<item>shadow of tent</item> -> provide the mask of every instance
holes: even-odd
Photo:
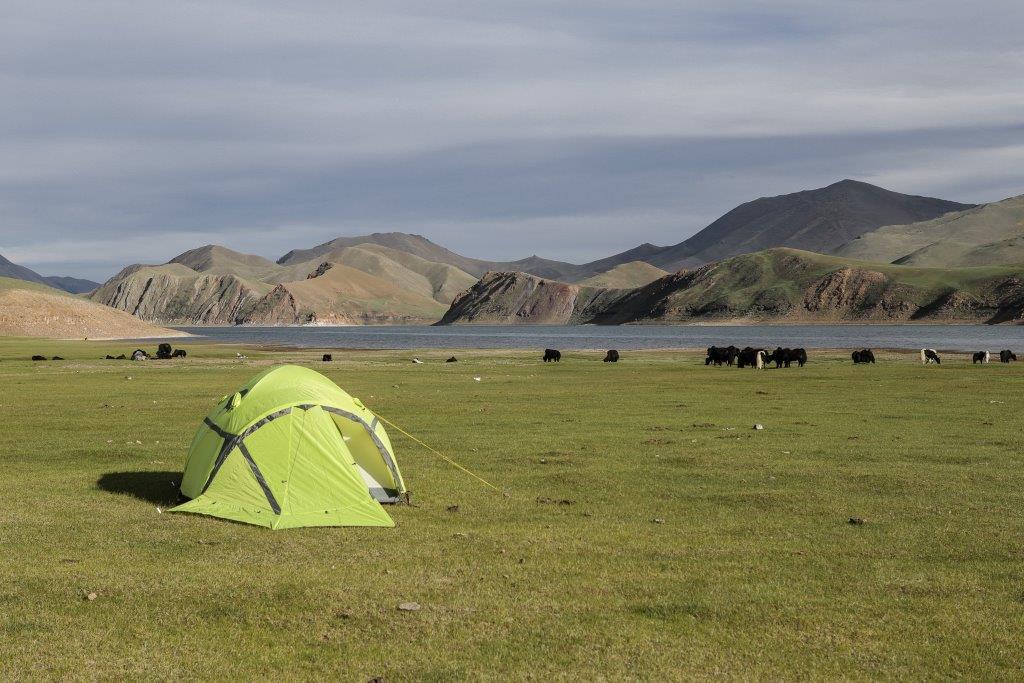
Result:
[[[156,505],[170,506],[178,502],[180,495],[179,485],[181,481],[182,473],[174,471],[135,471],[133,472],[112,472],[103,474],[97,481],[98,488],[109,493],[128,495]]]

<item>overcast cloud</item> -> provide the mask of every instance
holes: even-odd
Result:
[[[162,262],[186,249],[212,242],[271,258],[339,236],[391,230],[416,232],[469,256],[510,259],[535,254],[580,262],[649,242],[673,245],[742,201],[857,178],[899,191],[981,203],[1024,192],[1024,4],[1018,0],[666,1],[538,0],[467,2],[440,0],[187,1],[33,0],[5,2],[0,43],[0,254],[42,272],[105,279],[127,262]]]

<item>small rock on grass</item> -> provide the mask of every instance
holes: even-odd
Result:
[[[460,508],[458,504],[453,504],[455,505],[450,505],[446,507],[446,510],[451,513],[458,513]]]
[[[84,598],[88,601],[95,601],[98,597],[97,593],[93,592],[89,592]]]
[[[865,524],[865,519],[858,517],[850,517],[847,524],[854,525],[861,525]]]
[[[756,430],[764,430],[765,428],[763,424],[757,423],[753,425],[753,429]]]
[[[417,611],[421,609],[421,604],[414,602],[405,602],[398,604],[397,609],[400,611]]]

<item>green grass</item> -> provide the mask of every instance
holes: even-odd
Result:
[[[191,346],[187,361],[138,363],[95,360],[135,348],[127,344],[0,341],[0,678],[316,679],[603,678],[1021,678],[1024,641],[1024,364],[972,366],[962,358],[923,368],[908,355],[880,354],[877,366],[853,367],[845,357],[814,355],[806,368],[759,372],[706,367],[695,353],[626,353],[618,366],[600,363],[601,354],[567,353],[561,364],[542,365],[536,354],[459,352],[459,364],[442,364],[449,352],[333,352],[336,363],[320,364],[320,351],[248,352],[249,361],[234,361],[235,347]],[[274,361],[301,362],[321,370],[372,408],[509,492],[499,496],[398,434],[391,433],[415,506],[390,507],[397,529],[307,529],[279,532],[196,516],[157,513],[171,501],[192,433],[216,400]],[[65,362],[30,363],[31,353],[65,356]],[[419,612],[396,611],[402,601],[420,602]]]
[[[45,284],[37,283],[19,279],[4,277],[0,277],[0,290],[17,289],[22,289],[59,295],[72,296],[68,293]]]

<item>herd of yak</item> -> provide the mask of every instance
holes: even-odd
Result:
[[[807,362],[807,354],[804,348],[793,349],[778,347],[772,353],[766,350],[749,347],[741,349],[731,345],[727,347],[708,347],[705,362],[706,366],[714,365],[718,366],[735,364],[740,368],[765,368],[774,362],[776,368],[789,367],[795,362],[800,368]],[[871,349],[854,350],[850,355],[854,364],[875,363],[875,357]],[[920,356],[922,364],[941,364],[941,358],[935,349],[921,349]],[[991,356],[989,351],[981,351],[972,354],[972,363],[989,363]],[[1015,362],[1018,357],[1009,349],[998,352],[999,360],[1003,363]]]
[[[104,356],[106,360],[124,360],[143,361],[153,359],[161,359],[182,358],[187,356],[187,352],[183,349],[172,349],[171,345],[166,343],[159,344],[155,355],[151,355],[143,349],[137,349],[129,356],[122,354],[117,356],[109,355]],[[41,355],[32,355],[31,361],[64,360],[61,356],[55,356],[49,359]]]
[[[713,346],[708,348],[705,365],[727,365],[731,366],[735,363],[739,368],[764,368],[774,362],[776,368],[791,367],[791,363],[797,363],[800,368],[807,362],[807,354],[805,349],[801,348],[794,349],[778,347],[772,352],[760,348],[746,347],[741,349],[731,345],[727,347],[717,347]]]

